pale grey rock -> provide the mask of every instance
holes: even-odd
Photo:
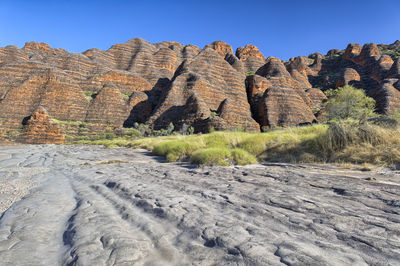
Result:
[[[266,164],[241,167],[213,167],[198,168],[185,164],[161,163],[159,158],[150,156],[146,151],[121,148],[111,149],[95,146],[30,145],[0,148],[0,191],[7,191],[14,185],[20,188],[21,196],[9,198],[0,219],[0,265],[400,265],[400,174],[388,170],[364,172],[325,165]],[[120,160],[120,163],[104,163],[111,160]],[[377,181],[366,181],[372,175]]]

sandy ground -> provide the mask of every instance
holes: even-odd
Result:
[[[242,167],[230,167],[198,168],[184,164],[161,163],[159,158],[150,156],[146,151],[120,148],[110,149],[94,146],[31,145],[27,146],[0,146],[0,265],[400,265],[400,174],[390,171],[370,172],[342,169],[327,165],[313,166],[282,164],[270,164]],[[377,181],[368,181],[373,176]]]

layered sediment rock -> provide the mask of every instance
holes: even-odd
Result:
[[[222,102],[229,98],[231,112],[235,112],[235,119],[228,122],[231,127],[242,127],[248,130],[258,131],[259,127],[256,122],[252,119],[244,82],[245,77],[243,73],[238,72],[213,49],[208,48],[203,50],[195,57],[190,61],[185,62],[171,84],[164,98],[153,114],[149,121],[156,128],[166,127],[170,122],[177,121],[179,127],[183,122],[193,124],[196,129],[198,123],[202,124],[200,120],[191,120],[195,117],[206,118],[205,116],[208,112],[204,109],[213,110],[217,111]],[[199,114],[194,116],[184,112],[185,106],[190,103],[189,98],[192,97],[194,92],[196,95],[196,102],[201,103],[202,108],[192,111]]]
[[[306,89],[305,92],[310,100],[311,100],[311,105],[310,107],[314,109],[317,108],[321,108],[323,104],[324,100],[328,99],[327,98],[325,94],[319,89],[313,88],[309,88],[311,89]]]
[[[343,74],[336,84],[336,88],[351,84],[351,82],[355,82],[360,81],[360,76],[357,71],[351,68],[346,68],[343,73]]]
[[[176,42],[164,42],[153,44],[137,38],[121,44],[113,45],[109,50],[90,49],[82,53],[70,53],[63,49],[51,47],[45,43],[29,42],[21,49],[15,46],[0,47],[0,134],[10,131],[19,131],[22,125],[39,106],[43,106],[51,117],[58,120],[90,124],[89,128],[95,128],[97,133],[102,128],[132,127],[137,121],[155,129],[166,127],[172,122],[177,130],[185,124],[193,126],[198,131],[206,131],[211,128],[220,129],[242,128],[246,130],[259,131],[261,126],[292,126],[315,121],[314,111],[320,109],[325,98],[324,90],[349,84],[366,90],[377,102],[379,112],[392,113],[399,109],[398,99],[400,71],[400,41],[387,45],[365,44],[349,44],[345,50],[332,49],[325,56],[319,53],[295,57],[286,62],[274,57],[265,57],[256,46],[248,45],[236,49],[235,53],[230,45],[219,40],[207,45],[202,49],[194,45],[182,45]]]
[[[205,50],[207,48],[211,48],[215,50],[224,58],[229,54],[233,54],[233,52],[232,47],[228,44],[224,42],[220,41],[216,41],[212,43],[205,46]]]
[[[311,108],[305,103],[303,99],[294,89],[282,87],[271,87],[266,90],[259,104],[259,114],[261,125],[270,127],[283,126],[283,127],[293,125],[310,124],[317,121],[312,112]]]
[[[66,74],[56,69],[49,69],[42,72],[33,74],[21,83],[13,87],[6,91],[0,103],[0,117],[10,119],[14,121],[12,124],[10,121],[10,128],[14,129],[20,126],[24,118],[32,114],[39,106],[43,106],[52,117],[61,120],[83,121],[86,115],[86,111],[89,103],[79,86]]]
[[[400,80],[400,57],[399,57],[392,66],[390,70],[389,69],[388,77],[395,78],[399,78]]]
[[[91,101],[88,109],[85,121],[92,123],[97,123],[111,125],[122,126],[124,122],[129,116],[129,106],[127,102],[128,99],[124,99],[124,95],[120,91],[118,88],[111,84],[104,86],[100,91]]]
[[[376,100],[376,107],[379,112],[391,115],[397,110],[400,110],[400,83],[398,79],[385,79],[379,87],[375,89],[370,92],[370,96]]]
[[[50,144],[48,143],[61,144],[65,142],[65,136],[61,132],[58,126],[50,120],[50,118],[47,112],[43,107],[39,106],[35,112],[29,117],[23,130],[21,136],[20,141],[24,143],[41,144]]]
[[[245,72],[254,72],[265,63],[265,57],[259,50],[256,46],[252,45],[247,45],[244,47],[239,47],[236,51],[236,56],[239,60],[243,62],[243,64]]]
[[[362,47],[360,44],[350,43],[347,47],[344,54],[343,59],[346,60],[350,60],[352,61],[361,53]]]

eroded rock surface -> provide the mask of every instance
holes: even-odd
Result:
[[[107,50],[93,48],[81,53],[70,53],[64,49],[51,47],[45,43],[29,42],[21,49],[11,45],[0,49],[0,136],[4,138],[20,134],[24,119],[32,114],[39,106],[43,106],[52,118],[63,121],[87,126],[87,130],[69,129],[76,137],[88,138],[95,128],[95,135],[101,135],[105,132],[119,130],[123,127],[131,127],[136,123],[145,123],[151,131],[165,128],[172,122],[178,131],[185,125],[192,126],[198,132],[213,128],[226,129],[241,129],[258,132],[262,126],[295,126],[316,120],[310,112],[320,108],[323,91],[348,84],[363,89],[377,101],[377,110],[390,115],[400,109],[397,85],[388,85],[392,80],[400,78],[400,41],[389,44],[349,44],[345,50],[331,49],[325,56],[317,52],[291,58],[287,61],[264,54],[255,46],[250,44],[237,48],[235,52],[230,45],[222,41],[211,42],[202,49],[194,45],[182,45],[171,40],[153,44],[139,38],[113,45]],[[280,101],[275,97],[269,97],[270,104],[259,107],[267,90],[285,92],[290,98]],[[237,115],[222,115],[216,112],[225,100],[229,103],[229,110]],[[265,123],[269,118],[265,115],[273,113],[280,117],[280,122]]]
[[[20,197],[2,193],[0,227],[0,262],[6,265],[233,265],[398,265],[400,261],[400,175],[391,171],[370,172],[342,169],[327,165],[322,166],[277,164],[232,167],[196,168],[183,164],[160,163],[157,158],[149,156],[147,152],[122,148],[109,149],[93,146],[79,146],[31,145],[0,148],[0,173],[1,191],[11,191],[6,187],[26,182],[27,189],[22,189]],[[372,176],[377,181],[368,181]]]
[[[52,122],[46,110],[41,106],[28,118],[28,119],[24,128],[22,132],[20,141],[24,143],[39,144],[61,144],[65,142],[65,137],[56,123]]]

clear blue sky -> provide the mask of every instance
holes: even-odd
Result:
[[[400,38],[400,0],[318,0],[292,0],[208,1],[181,1],[169,0],[159,1],[143,0],[139,1],[117,0],[91,0],[87,1],[69,0],[0,0],[0,47],[12,44],[22,47],[26,41],[44,42],[56,48],[64,48],[71,52],[82,52],[90,48],[108,49],[112,44],[120,43],[136,37],[143,38],[152,43],[166,40],[177,41],[183,44],[194,44],[203,48],[206,44],[216,40],[222,40],[232,45],[234,49],[245,44],[252,44],[258,46],[265,56],[274,56],[284,59],[300,55],[307,55],[316,51],[324,53],[333,48],[344,49],[349,42],[365,43],[369,42],[384,43],[391,43]]]

